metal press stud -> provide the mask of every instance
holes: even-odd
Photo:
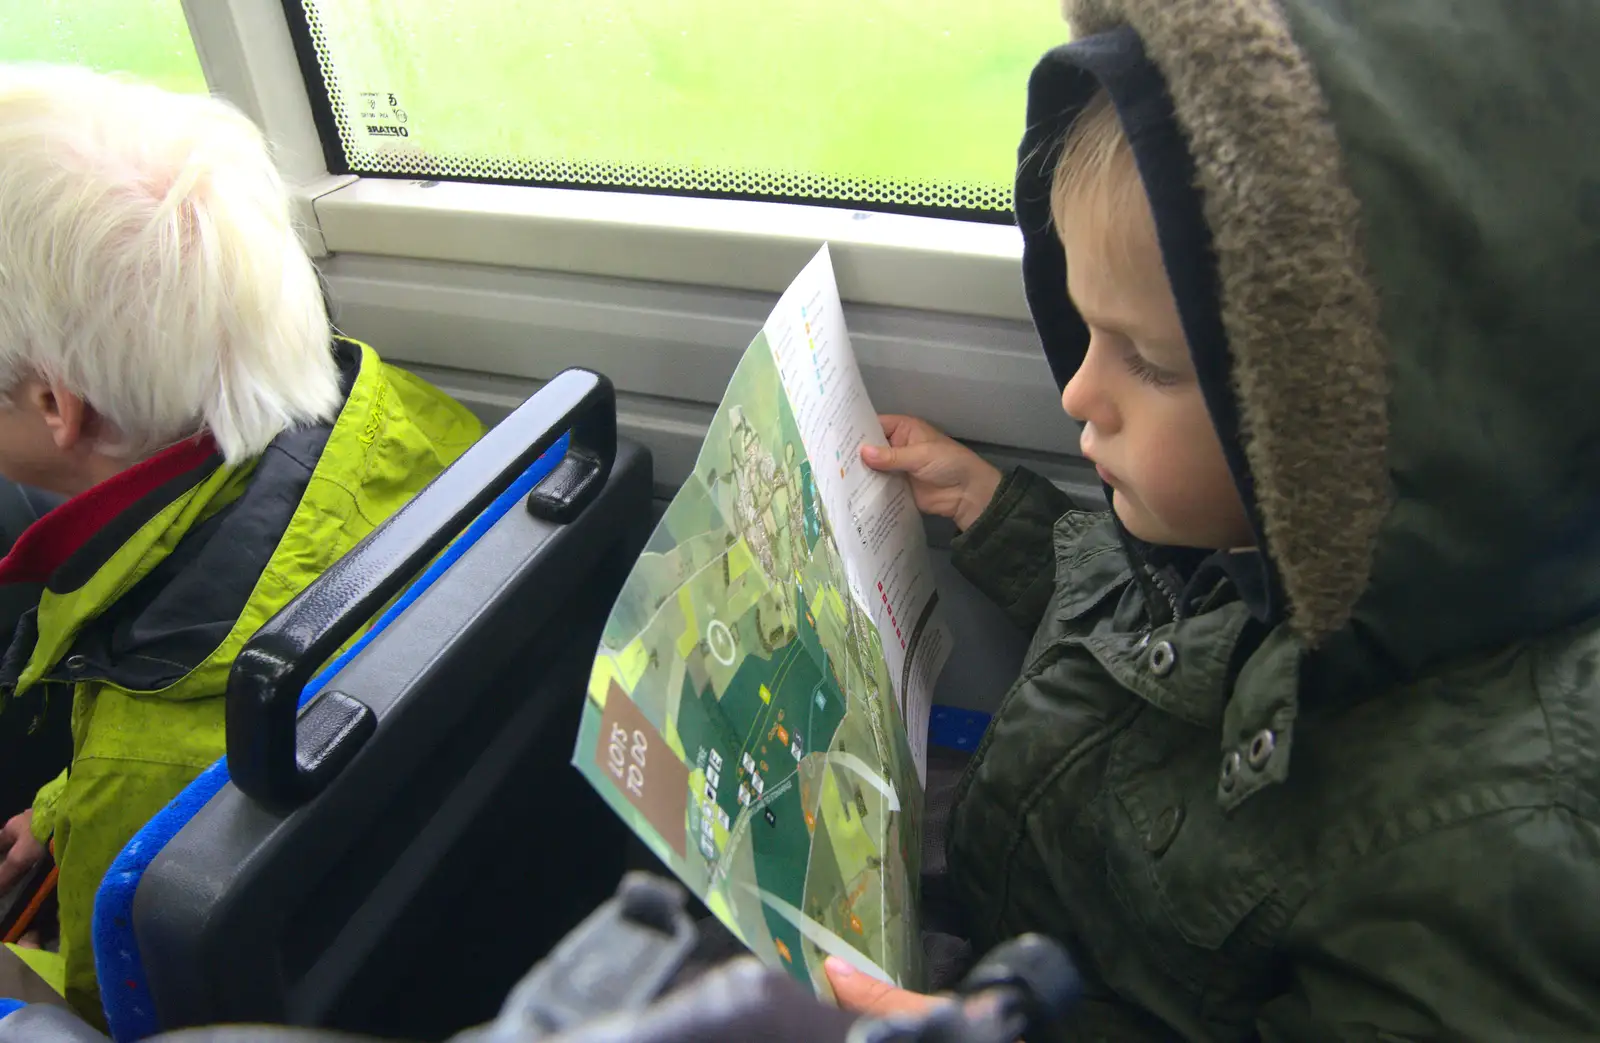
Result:
[[[1252,769],[1260,770],[1265,767],[1270,760],[1275,750],[1276,737],[1274,731],[1265,728],[1254,737],[1249,747],[1248,762]]]
[[[1150,669],[1158,677],[1165,677],[1172,673],[1177,663],[1177,654],[1175,649],[1169,641],[1161,641],[1154,645],[1150,653],[1149,660]]]

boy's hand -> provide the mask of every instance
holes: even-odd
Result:
[[[4,894],[17,884],[45,855],[45,848],[33,837],[31,829],[32,809],[12,817],[0,830],[0,856],[4,857],[0,864],[0,894]]]
[[[836,957],[830,957],[824,961],[824,970],[840,1007],[851,1012],[878,1017],[907,1013],[919,1013],[948,1000],[904,990],[857,971],[846,962]]]
[[[877,471],[904,473],[909,477],[917,508],[924,513],[951,518],[960,530],[968,529],[979,517],[992,499],[1002,479],[1000,471],[972,451],[921,419],[898,415],[884,415],[879,418],[891,448],[863,446],[861,453],[864,464]]]

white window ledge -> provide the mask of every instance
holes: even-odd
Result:
[[[324,182],[309,191],[317,226],[328,251],[485,265],[777,293],[783,290],[824,241],[830,244],[843,298],[849,302],[1009,319],[1027,319],[1020,275],[1021,237],[1013,226],[802,205],[611,192],[369,178],[358,178],[341,186]]]

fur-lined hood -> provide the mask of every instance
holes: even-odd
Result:
[[[1600,38],[1600,8],[1582,3],[1474,0],[1066,0],[1074,39],[1130,28],[1169,89],[1171,114],[1186,147],[1214,262],[1215,305],[1230,362],[1208,393],[1236,412],[1231,443],[1293,630],[1304,646],[1343,649],[1391,674],[1414,674],[1442,660],[1555,630],[1600,613],[1600,133],[1600,64],[1584,51]],[[1056,51],[1034,73],[1016,206],[1027,241],[1030,299],[1059,379],[1083,352],[1061,281],[1060,244],[1037,224],[1058,142],[1082,97],[1069,86],[1081,63]]]

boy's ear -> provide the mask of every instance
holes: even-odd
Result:
[[[35,410],[43,420],[57,448],[67,451],[74,450],[89,433],[89,429],[95,420],[95,413],[82,399],[59,383],[34,380],[27,383],[24,394],[26,405]]]

